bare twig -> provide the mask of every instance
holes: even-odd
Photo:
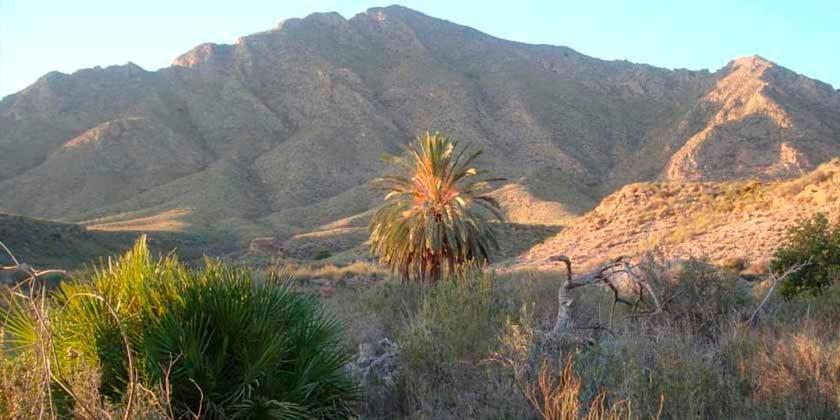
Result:
[[[107,300],[101,296],[91,293],[83,293],[79,292],[72,295],[67,299],[67,303],[76,297],[89,297],[100,301],[105,305],[109,312],[116,322],[125,348],[127,359],[129,373],[128,394],[128,400],[126,404],[125,412],[123,418],[126,420],[130,419],[133,406],[136,382],[136,374],[133,361],[132,352],[128,338],[123,326],[122,321],[114,309]]]
[[[198,412],[194,414],[196,420],[200,419],[202,415],[204,395],[202,390],[200,386],[191,378],[189,378],[189,381],[193,383],[196,387],[198,390],[200,394],[200,398],[199,403]]]
[[[757,320],[757,316],[769,300],[770,297],[778,284],[790,275],[800,271],[805,267],[811,264],[812,259],[810,257],[807,261],[792,266],[780,274],[772,274],[771,286],[763,299],[752,314],[746,323],[749,326],[754,326]]]
[[[2,247],[11,258],[14,263],[14,266],[19,266],[20,264],[14,255],[5,244],[1,241],[0,242],[0,247]]]
[[[161,366],[164,374],[162,383],[159,385],[161,393],[165,399],[166,407],[161,403],[158,394],[147,388],[138,382],[137,386],[151,397],[154,405],[164,414],[168,420],[174,420],[176,419],[171,401],[171,386],[170,377],[172,369],[177,362],[182,356],[182,354],[178,354],[175,358],[172,358],[166,367]]]
[[[626,262],[623,264],[624,268],[622,271],[628,274],[633,280],[637,284],[641,286],[639,287],[644,287],[653,300],[656,308],[654,314],[662,312],[662,308],[657,297],[652,288],[648,283],[644,281],[636,274],[632,271],[632,267]],[[640,302],[643,295],[640,289]]]
[[[45,406],[49,408],[50,418],[57,418],[53,404],[52,389],[49,382],[55,383],[72,398],[91,419],[101,418],[94,409],[77,395],[62,376],[58,358],[53,343],[52,329],[46,305],[46,287],[42,282],[37,297],[35,293],[41,276],[49,274],[60,274],[66,276],[71,276],[67,271],[56,269],[38,270],[25,263],[21,263],[6,245],[0,241],[0,245],[10,257],[15,265],[0,267],[3,271],[20,272],[28,276],[12,288],[12,294],[28,302],[37,327],[38,344],[35,351],[44,367],[44,375],[41,385],[46,394],[46,404],[42,399],[38,419],[45,417]],[[129,384],[129,399],[127,403],[124,420],[131,418],[133,402],[135,377],[133,362],[127,337],[122,329],[121,321],[111,306],[102,297],[90,294],[90,296],[102,300],[117,321],[126,347],[128,358],[130,379]],[[97,410],[108,419],[112,418],[106,411],[101,409]],[[28,286],[28,294],[23,293],[24,286]]]

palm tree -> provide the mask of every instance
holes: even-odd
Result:
[[[482,151],[471,151],[469,147],[458,148],[457,143],[440,134],[427,132],[399,156],[386,155],[384,159],[391,169],[374,181],[372,186],[385,192],[385,204],[374,213],[370,226],[371,250],[380,260],[405,281],[413,280],[432,283],[442,278],[445,268],[450,274],[473,262],[485,263],[489,258],[489,250],[498,247],[493,229],[485,217],[489,215],[502,220],[497,200],[483,194],[490,190],[490,183],[502,179],[485,177],[486,173],[471,166]]]

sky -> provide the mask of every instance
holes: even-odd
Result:
[[[728,0],[681,1],[665,0],[635,1],[583,1],[537,0],[531,1],[403,0],[398,3],[429,15],[472,27],[498,37],[522,42],[568,46],[582,53],[604,59],[623,59],[662,67],[717,70],[735,57],[757,54],[802,74],[840,87],[840,1],[836,0]],[[133,62],[150,71],[165,67],[177,56],[204,42],[233,43],[237,37],[273,28],[284,19],[305,16],[313,12],[337,11],[347,19],[369,8],[388,5],[392,2],[352,0],[272,0],[51,0],[0,0],[0,97],[19,91],[49,71],[69,73],[84,68]]]

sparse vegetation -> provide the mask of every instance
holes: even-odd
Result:
[[[719,71],[688,71],[593,59],[566,48],[509,42],[398,6],[371,9],[351,19],[323,12],[238,40],[235,45],[204,44],[177,58],[171,68],[148,72],[133,64],[47,75],[0,103],[0,313],[0,419],[526,419],[561,420],[840,419],[840,123],[840,92],[757,56],[738,58]],[[472,139],[489,153],[428,131],[398,154],[385,157],[386,171],[369,185],[380,153],[396,149],[395,134],[433,123]],[[514,180],[498,188],[489,168]],[[31,216],[79,222],[60,224]],[[29,264],[58,267],[39,272]]]
[[[329,250],[325,249],[319,249],[313,256],[312,260],[322,260],[330,258],[332,254]]]
[[[495,180],[484,176],[486,172],[472,166],[482,151],[470,151],[469,147],[459,148],[457,143],[438,133],[428,133],[418,138],[415,144],[406,148],[404,155],[385,157],[393,171],[373,182],[375,186],[385,192],[385,204],[374,213],[370,225],[371,250],[383,263],[405,280],[433,283],[471,262],[485,263],[489,258],[491,250],[498,247],[493,230],[483,211],[502,219],[496,199],[483,194],[489,191],[489,182]]]
[[[573,289],[573,340],[555,340],[547,334],[555,318],[560,273],[486,272],[475,266],[458,273],[456,279],[427,285],[386,280],[361,288],[342,288],[324,304],[346,325],[349,341],[355,346],[388,336],[400,349],[395,381],[364,389],[359,407],[363,418],[529,418],[692,419],[835,418],[840,412],[840,338],[835,327],[840,320],[840,287],[830,284],[820,295],[785,301],[768,292],[773,279],[740,280],[731,269],[720,269],[704,260],[673,261],[654,254],[633,261],[634,272],[653,290],[663,309],[653,314],[648,298],[637,308],[620,305],[611,313],[612,290],[597,287]],[[301,340],[276,334],[283,319],[316,316],[313,298],[292,293],[272,279],[255,280],[244,270],[213,263],[201,271],[186,270],[171,258],[158,261],[135,249],[134,253],[80,281],[65,283],[50,301],[51,344],[39,352],[32,349],[32,340],[44,339],[44,330],[25,322],[5,322],[0,408],[24,418],[37,417],[37,406],[48,400],[53,410],[85,417],[85,410],[104,411],[116,418],[128,412],[137,418],[168,418],[197,411],[223,419],[237,412],[252,418],[259,409],[295,416],[311,413],[324,394],[294,406],[282,373],[272,369],[277,340],[291,344]],[[338,376],[325,380],[336,399],[352,404],[352,384]],[[42,354],[55,354],[53,386],[44,387]],[[342,417],[352,406],[330,403],[320,417]],[[326,360],[349,360],[349,354],[338,351],[311,360],[319,365]],[[211,334],[228,336],[230,345],[201,338]],[[322,348],[300,344],[300,354],[312,354]],[[763,305],[760,323],[746,320]],[[268,402],[269,395],[285,394],[279,405]],[[84,292],[104,297],[104,301],[81,298]],[[109,316],[104,302],[110,302],[118,317]],[[54,385],[60,379],[75,396]],[[131,404],[128,398],[131,383],[137,385]],[[261,338],[240,347],[246,336]],[[127,364],[127,354],[135,355],[133,368]],[[249,399],[231,402],[250,391]],[[324,267],[330,274],[341,269]]]
[[[805,267],[787,277],[780,287],[780,291],[787,299],[806,293],[814,295],[821,293],[833,283],[840,281],[840,223],[831,224],[825,214],[818,213],[811,219],[804,219],[789,229],[784,245],[778,249],[771,263],[771,269],[780,272],[788,269],[796,264],[809,263]]]
[[[357,414],[366,419],[415,418],[685,419],[837,418],[840,414],[840,339],[836,326],[840,319],[840,286],[836,280],[838,228],[820,214],[794,227],[771,265],[739,256],[726,259],[678,258],[665,252],[650,252],[634,258],[617,259],[589,273],[532,272],[509,267],[488,271],[479,241],[492,239],[482,215],[467,223],[476,228],[458,231],[468,217],[438,223],[437,215],[463,191],[477,194],[485,185],[480,172],[468,168],[473,155],[438,137],[422,139],[396,166],[426,171],[426,180],[414,185],[410,173],[402,178],[399,204],[373,217],[373,231],[383,235],[373,248],[389,252],[386,267],[342,255],[315,262],[318,248],[312,245],[296,259],[275,259],[268,273],[258,273],[208,260],[201,269],[189,269],[171,256],[156,261],[139,245],[122,259],[80,274],[49,294],[37,281],[7,292],[0,369],[0,410],[18,418],[57,417],[187,418],[280,417],[343,418]],[[686,219],[683,209],[699,209],[685,234],[702,236],[719,224],[716,214],[767,210],[776,191],[827,204],[835,192],[829,178],[822,179],[821,190],[806,190],[797,182],[634,186],[612,200],[631,207],[638,199],[646,206],[643,221],[630,214],[631,223],[659,223],[665,208]],[[370,342],[388,341],[397,361],[387,379],[359,376],[356,359],[339,340],[341,325],[346,326],[348,342],[372,358]],[[410,189],[438,185],[436,180],[459,178],[470,181],[424,195]],[[779,285],[784,295],[790,281],[798,299],[781,299],[774,292]],[[610,231],[608,248],[632,242]],[[270,271],[295,276],[295,283],[280,282]],[[420,280],[402,283],[388,277],[388,268],[399,277]],[[568,319],[558,335],[559,307]],[[446,176],[429,168],[451,166]],[[454,234],[461,248],[446,247]],[[565,281],[567,295],[557,296]],[[452,214],[467,215],[463,206]]]
[[[631,307],[619,305],[610,327],[612,291],[600,288],[574,289],[575,340],[557,342],[544,338],[554,322],[560,273],[473,274],[456,282],[441,282],[430,288],[388,281],[364,289],[337,294],[332,305],[348,323],[351,337],[392,337],[401,345],[399,379],[388,395],[398,400],[366,407],[366,418],[531,418],[551,412],[558,413],[543,418],[582,418],[593,413],[608,418],[648,419],[769,418],[832,418],[840,414],[840,360],[836,351],[838,336],[833,327],[840,319],[836,305],[840,289],[831,286],[823,295],[790,302],[771,297],[760,323],[749,325],[745,321],[767,294],[771,279],[744,282],[731,272],[699,259],[673,263],[654,256],[640,261],[639,272],[661,298],[664,310],[656,315],[639,316]]]

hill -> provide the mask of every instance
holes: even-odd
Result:
[[[347,20],[334,12],[285,21],[272,30],[240,38],[234,45],[203,44],[175,59],[171,66],[151,73],[134,64],[82,70],[72,74],[51,73],[0,103],[0,211],[80,223],[107,230],[186,231],[202,234],[232,233],[243,239],[271,235],[285,240],[367,211],[379,201],[368,192],[366,183],[381,170],[379,156],[394,151],[424,130],[438,130],[485,148],[484,165],[513,181],[501,193],[513,222],[544,225],[566,223],[593,207],[598,200],[629,183],[654,180],[685,181],[786,178],[800,174],[840,154],[840,94],[829,85],[810,79],[756,56],[735,60],[716,72],[664,69],[630,62],[597,60],[565,47],[516,43],[398,6],[370,9]]]
[[[49,268],[77,269],[103,258],[118,255],[128,250],[140,234],[136,232],[107,232],[92,230],[80,225],[56,222],[0,213],[0,239],[15,255],[18,261],[41,269]],[[232,241],[219,238],[213,240],[193,234],[157,232],[148,236],[149,244],[156,254],[167,253],[176,249],[180,258],[189,263],[198,261],[205,255],[222,256],[236,249]],[[11,265],[12,261],[4,251],[0,250],[0,265]]]
[[[570,255],[580,267],[590,266],[620,255],[634,256],[657,247],[668,254],[680,257],[707,257],[720,264],[742,266],[761,271],[779,245],[788,227],[816,212],[823,212],[833,221],[840,222],[840,159],[833,159],[809,173],[791,180],[775,181],[682,182],[638,183],[626,186],[602,200],[596,208],[557,234],[520,256],[514,264],[523,267],[544,267],[549,256],[559,254]]]

